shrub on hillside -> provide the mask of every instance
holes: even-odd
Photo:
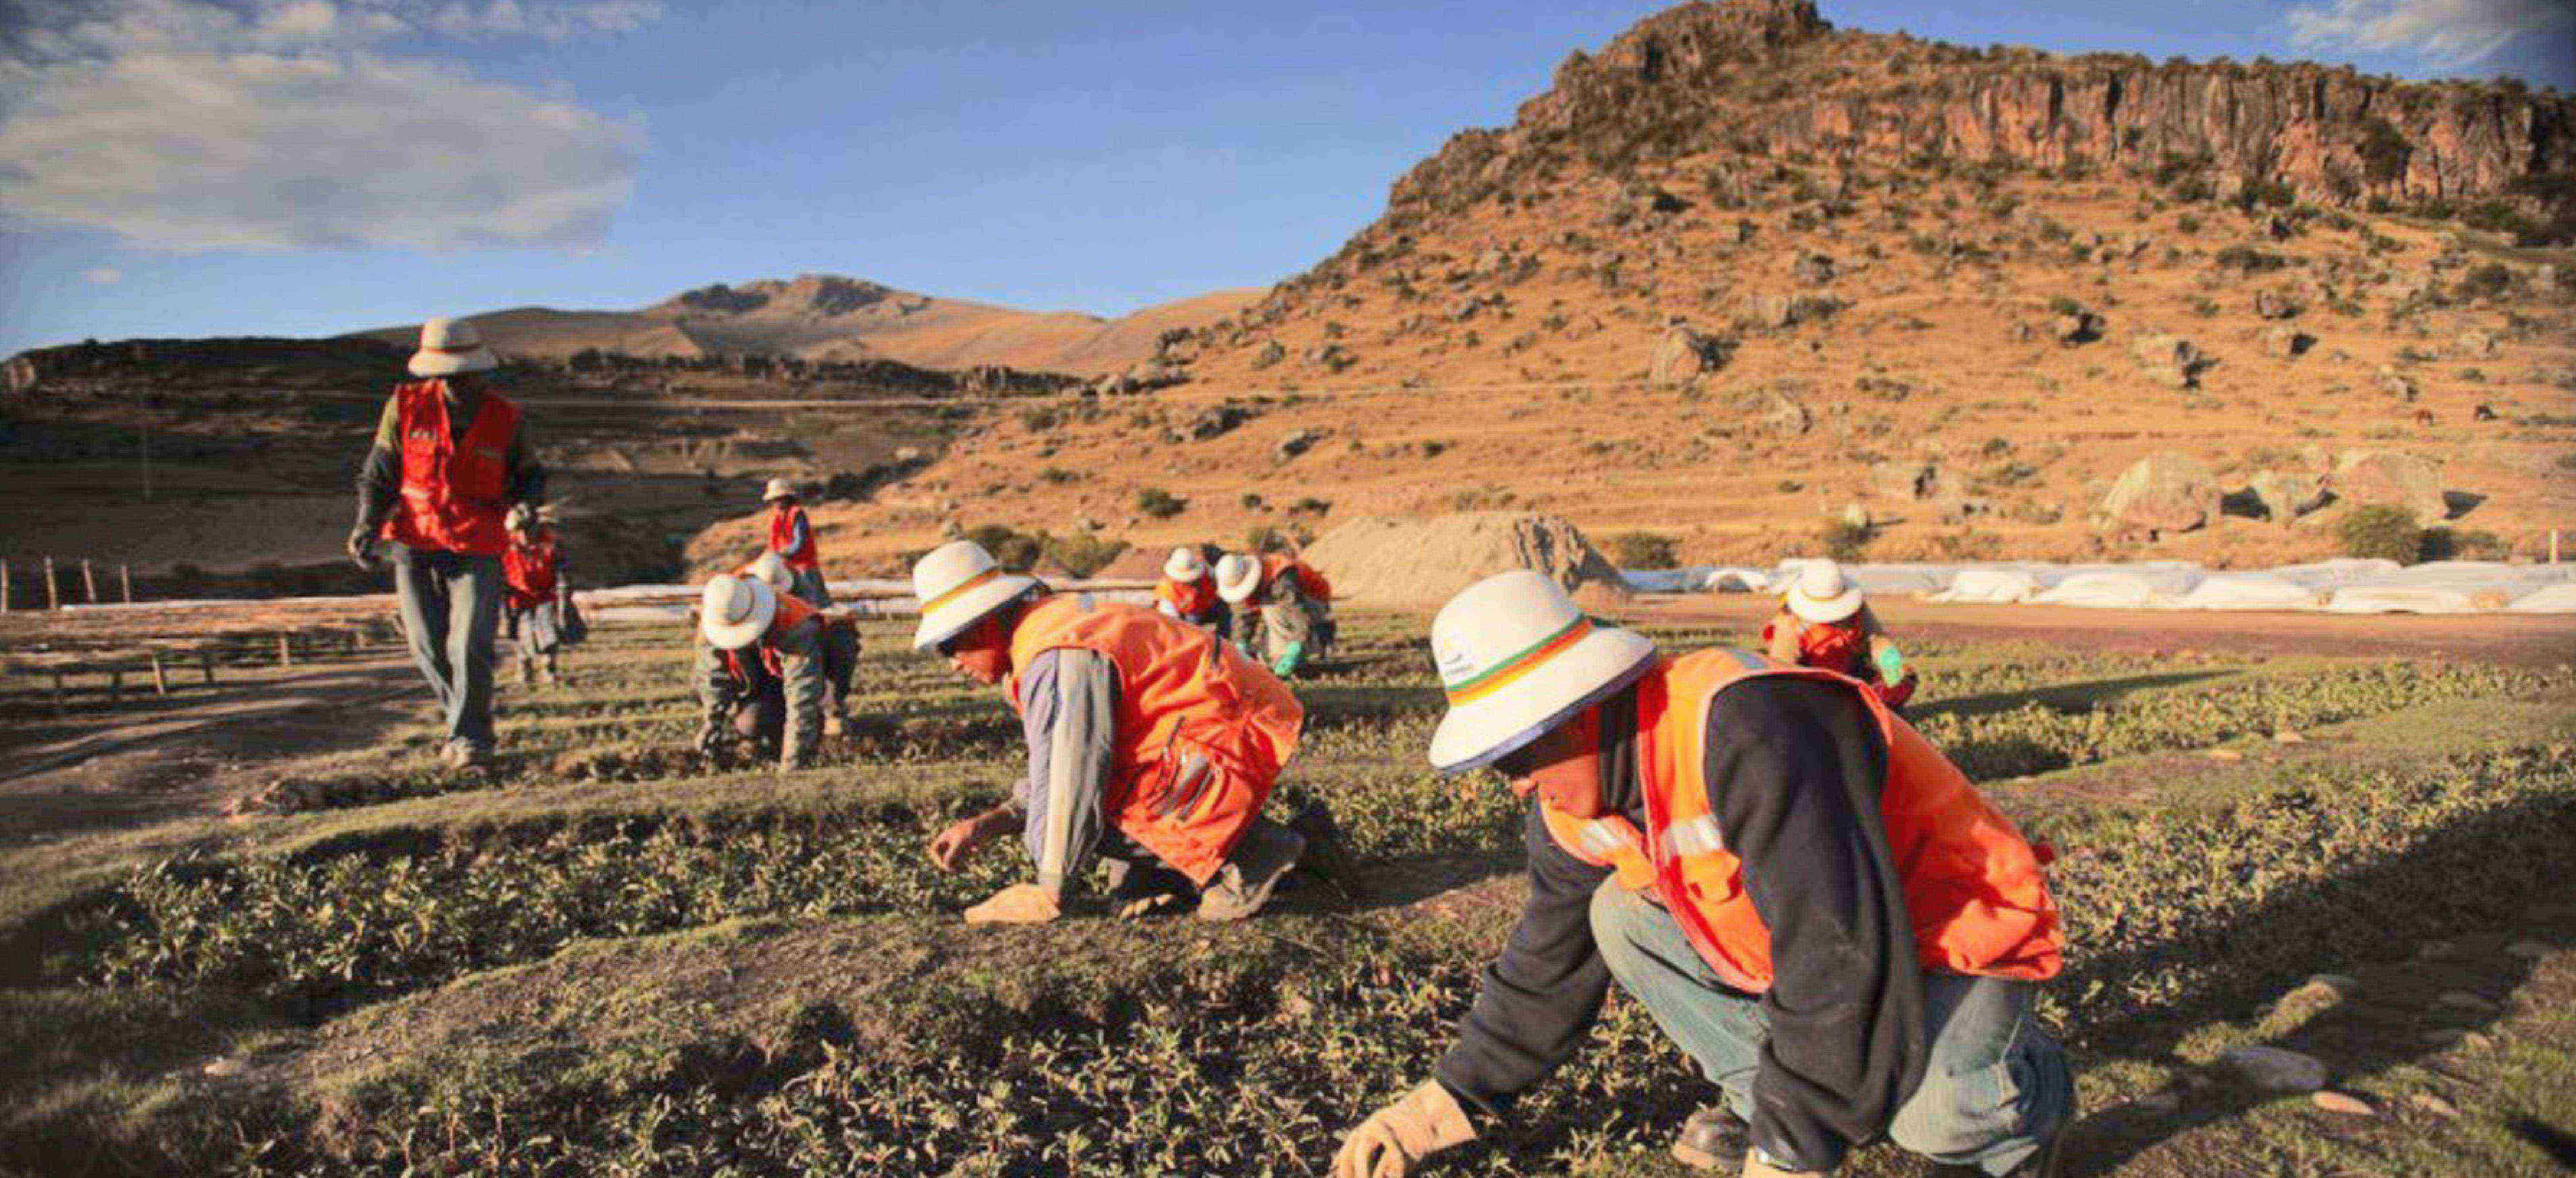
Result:
[[[2344,555],[2363,558],[2384,558],[2408,565],[2421,559],[2424,538],[2422,530],[2409,513],[2395,506],[2371,504],[2354,508],[2337,523],[2337,534]]]
[[[984,524],[966,531],[963,538],[973,541],[990,553],[1001,567],[1014,572],[1024,572],[1035,566],[1044,553],[1039,536],[1019,533],[1005,524]]]
[[[1631,532],[1609,538],[1611,563],[1622,569],[1669,569],[1677,566],[1677,542],[1673,537],[1649,532]]]
[[[1836,518],[1825,523],[1820,530],[1819,540],[1827,555],[1838,561],[1857,561],[1863,556],[1866,546],[1874,537],[1874,530],[1869,524]]]
[[[1129,546],[1123,541],[1106,539],[1090,534],[1079,534],[1060,537],[1039,533],[1040,550],[1048,560],[1079,578],[1091,577],[1126,550]]]
[[[1154,519],[1166,519],[1182,513],[1186,506],[1186,500],[1179,498],[1160,488],[1147,488],[1139,491],[1136,500],[1137,510]]]

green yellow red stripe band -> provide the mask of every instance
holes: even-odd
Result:
[[[1564,628],[1480,674],[1447,688],[1450,707],[1459,707],[1491,694],[1537,669],[1557,654],[1579,642],[1593,630],[1589,618],[1578,617]]]
[[[930,600],[922,604],[921,612],[927,614],[940,608],[972,589],[995,580],[1003,574],[998,566],[986,570]]]

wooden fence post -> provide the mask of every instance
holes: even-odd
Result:
[[[54,559],[49,555],[43,558],[43,566],[48,610],[60,610],[59,592],[55,576]]]
[[[278,634],[279,667],[287,667],[292,665],[292,653],[289,633],[282,630]]]
[[[90,559],[84,557],[81,561],[82,578],[85,587],[87,602],[94,605],[98,603],[98,595],[93,566]]]
[[[134,601],[132,582],[130,571],[130,564],[121,562],[119,566],[119,573],[123,602],[130,605]]]

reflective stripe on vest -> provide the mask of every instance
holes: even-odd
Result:
[[[517,433],[519,409],[509,400],[485,391],[462,437],[454,436],[442,379],[402,383],[394,392],[401,473],[401,498],[379,532],[382,537],[418,550],[438,550],[499,557],[510,547],[505,523],[508,493],[507,452]]]
[[[1707,964],[1729,985],[1752,993],[1767,990],[1772,977],[1769,932],[1742,886],[1741,867],[1709,806],[1703,747],[1710,706],[1719,691],[1749,676],[1784,675],[1848,683],[1869,709],[1888,747],[1888,767],[1880,808],[1893,863],[1908,873],[1903,882],[1919,963],[1929,970],[2033,980],[2054,976],[2060,966],[2063,938],[2035,849],[1977,794],[1958,770],[1860,684],[1823,671],[1781,666],[1743,650],[1706,650],[1659,666],[1638,685],[1638,769],[1651,839],[1628,833],[1626,845],[1604,856],[1591,829],[1610,819],[1583,822],[1541,804],[1548,827],[1558,845],[1585,862],[1619,866],[1621,885],[1652,893],[1670,911]],[[1641,884],[1630,867],[1651,846],[1655,859]]]

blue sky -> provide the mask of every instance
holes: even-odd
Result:
[[[1505,124],[1572,48],[1594,48],[1664,4],[1512,0],[1357,7],[1219,2],[1040,4],[626,0],[0,0],[0,352],[85,338],[321,333],[513,305],[632,308],[699,284],[830,270],[938,295],[1109,314],[1226,286],[1263,286],[1317,261],[1380,211],[1388,183],[1459,128]],[[2569,0],[2180,0],[2118,7],[2087,0],[1825,0],[1835,25],[1979,45],[2342,61],[2400,77],[2513,75],[2576,89]]]

